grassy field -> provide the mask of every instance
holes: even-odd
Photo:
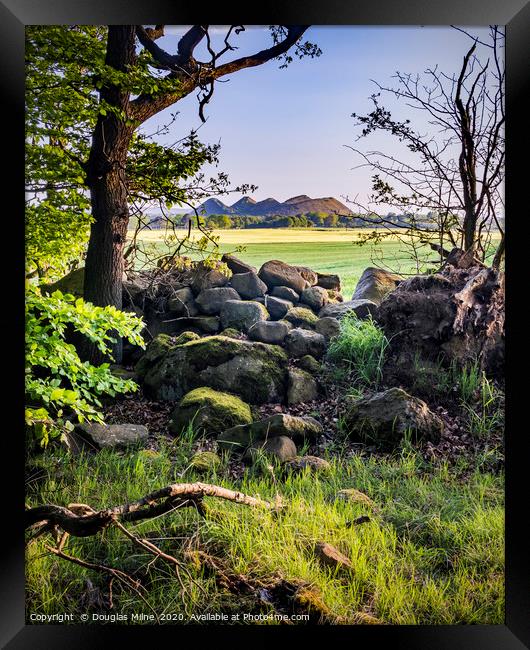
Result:
[[[341,277],[344,296],[349,299],[361,274],[366,267],[384,263],[392,270],[404,273],[416,272],[416,268],[406,253],[402,244],[396,239],[386,240],[374,246],[370,245],[353,245],[366,230],[362,229],[245,229],[243,230],[222,230],[212,231],[213,236],[219,237],[219,249],[222,253],[237,251],[239,247],[244,247],[243,251],[234,253],[256,267],[271,259],[279,259],[288,263],[308,266],[317,271],[324,273],[336,273]],[[141,234],[140,240],[145,247],[155,247],[161,253],[169,252],[172,246],[164,241],[164,234],[160,231],[149,231]]]

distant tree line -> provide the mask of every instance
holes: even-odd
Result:
[[[379,226],[378,216],[374,215],[373,225],[368,221],[366,216],[330,214],[323,212],[309,212],[292,216],[277,215],[261,216],[248,216],[221,214],[204,215],[200,217],[202,227],[216,229],[248,229],[271,228],[345,228]],[[409,222],[412,215],[388,213],[387,221],[395,223],[396,227],[405,227]],[[196,215],[175,215],[170,218],[176,227],[186,228],[190,219],[196,224]],[[150,221],[150,228],[155,229],[165,227],[166,219],[160,216],[153,216]],[[425,215],[425,221],[429,222],[429,215]]]

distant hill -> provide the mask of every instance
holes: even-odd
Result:
[[[242,212],[252,208],[256,203],[256,201],[250,197],[245,196],[240,199],[229,208],[233,210]]]
[[[217,214],[248,216],[293,216],[310,212],[319,212],[327,214],[336,214],[349,215],[353,212],[342,203],[333,197],[317,198],[313,199],[306,195],[299,195],[280,202],[273,197],[257,202],[250,197],[243,197],[230,206],[215,198],[207,200],[197,208],[199,214],[206,216]]]
[[[200,205],[197,209],[199,214],[207,216],[213,214],[241,214],[231,207],[226,205],[218,199],[214,198],[210,198]]]

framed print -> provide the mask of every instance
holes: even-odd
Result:
[[[108,645],[108,637],[176,633],[193,626],[192,634],[293,636],[300,628],[362,642],[375,639],[405,648],[524,648],[530,644],[529,562],[524,531],[524,432],[514,418],[523,401],[522,383],[510,379],[511,349],[523,349],[525,332],[515,313],[522,294],[508,287],[508,328],[505,317],[506,282],[525,273],[505,261],[526,259],[509,242],[525,236],[506,237],[505,215],[524,214],[524,144],[530,10],[523,0],[496,6],[477,3],[391,4],[344,7],[316,3],[252,13],[241,26],[214,12],[214,25],[193,25],[193,12],[167,3],[90,6],[2,0],[2,79],[7,120],[8,189],[24,171],[24,220],[6,214],[17,253],[24,256],[24,277],[10,302],[26,325],[10,329],[4,340],[19,340],[25,361],[8,372],[20,380],[24,418],[5,430],[10,458],[18,457],[24,470],[4,487],[8,545],[2,584],[2,641],[6,648]]]

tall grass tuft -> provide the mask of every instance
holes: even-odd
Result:
[[[365,320],[360,319],[352,312],[346,315],[341,321],[341,332],[331,340],[328,350],[328,359],[348,368],[353,385],[363,385],[374,388],[378,387],[382,379],[382,370],[385,352],[388,346],[389,342],[383,332],[376,324],[371,317]]]

